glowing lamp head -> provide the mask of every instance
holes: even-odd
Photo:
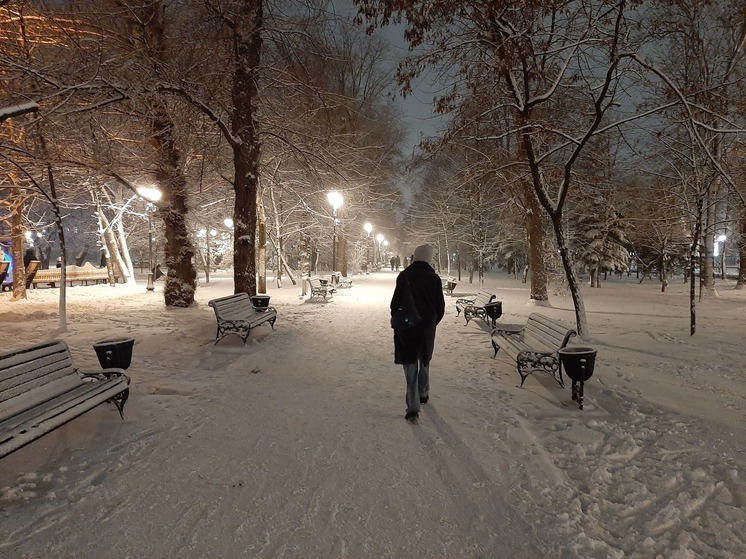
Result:
[[[332,207],[335,212],[342,206],[343,202],[343,198],[342,194],[336,191],[332,191],[327,193],[327,197],[328,201]]]
[[[137,187],[137,192],[140,196],[144,198],[150,202],[156,202],[160,200],[162,195],[161,191],[157,188],[153,187]]]

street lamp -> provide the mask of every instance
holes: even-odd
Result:
[[[713,254],[713,256],[717,258],[719,256],[720,260],[721,274],[721,279],[726,280],[725,259],[725,247],[724,245],[727,238],[726,234],[719,234],[715,239]],[[720,249],[719,243],[722,244],[722,251],[718,249]]]
[[[138,194],[147,201],[147,207],[146,209],[148,217],[149,235],[148,243],[149,253],[149,269],[147,279],[147,285],[146,290],[151,292],[154,291],[154,284],[153,282],[155,266],[153,264],[153,232],[152,213],[155,207],[154,202],[160,201],[161,193],[159,189],[154,187],[141,187],[136,189]]]
[[[327,193],[328,201],[333,209],[333,249],[332,272],[335,272],[337,268],[336,263],[337,239],[337,210],[342,206],[343,200],[342,194],[336,191],[331,191]]]
[[[370,222],[366,222],[363,227],[367,234],[366,247],[366,273],[370,274],[369,267],[371,265],[370,256],[370,238],[373,226]]]

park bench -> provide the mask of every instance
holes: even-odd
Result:
[[[485,309],[485,305],[492,302],[496,299],[496,295],[483,290],[480,290],[477,295],[471,298],[461,298],[456,301],[456,305],[457,317],[463,310],[467,325],[471,319],[477,317],[481,318],[489,324],[488,318]]]
[[[526,325],[519,329],[495,328],[491,334],[491,340],[494,350],[493,358],[497,356],[498,350],[502,349],[511,359],[515,359],[522,386],[529,374],[536,370],[550,373],[560,385],[564,387],[558,354],[558,351],[566,346],[570,338],[576,335],[576,330],[566,324],[537,313],[532,313],[528,318]]]
[[[329,285],[328,281],[322,279],[318,277],[308,277],[307,280],[310,286],[311,298],[322,297],[325,299],[328,297],[332,297],[336,290],[332,285]]]
[[[100,283],[109,281],[108,269],[105,267],[98,268],[87,262],[82,266],[70,265],[66,266],[66,281],[71,287],[75,281],[87,286],[91,282]],[[29,283],[35,287],[39,284],[48,284],[54,288],[61,280],[61,268],[49,268],[51,269],[38,270],[35,275]]]
[[[353,287],[353,281],[351,278],[343,277],[340,272],[332,272],[332,284],[340,288],[349,288]]]
[[[242,292],[208,301],[208,305],[213,308],[217,323],[216,344],[227,335],[234,334],[239,336],[245,344],[252,328],[268,321],[273,330],[277,315],[276,309],[272,307],[255,307],[247,293]]]
[[[453,291],[457,285],[456,279],[452,278],[445,278],[441,277],[442,288],[449,296],[453,296]]]
[[[69,348],[65,341],[53,340],[10,352],[0,354],[0,458],[7,455],[101,404],[113,401],[123,419],[123,408],[128,398],[130,380],[124,369],[108,368],[99,371],[83,372],[74,366]]]

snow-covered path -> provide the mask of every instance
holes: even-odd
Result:
[[[550,376],[534,374],[520,390],[516,371],[506,358],[493,359],[486,329],[456,317],[453,303],[458,296],[478,290],[464,281],[457,287],[439,331],[432,371],[432,398],[415,426],[404,421],[404,376],[393,362],[387,306],[396,274],[383,272],[355,278],[355,285],[327,302],[300,300],[300,287],[269,288],[278,316],[275,332],[267,324],[254,331],[246,347],[231,337],[214,346],[214,318],[206,300],[233,292],[229,278],[218,278],[198,290],[198,307],[166,311],[157,295],[96,286],[71,290],[70,329],[59,336],[69,342],[79,366],[95,365],[91,343],[104,337],[128,335],[137,338],[132,366],[133,390],[122,422],[113,408],[101,407],[0,461],[0,555],[11,557],[227,557],[392,557],[621,557],[649,558],[743,557],[746,519],[744,512],[744,350],[739,320],[746,306],[739,296],[710,303],[701,312],[701,332],[691,340],[686,335],[686,297],[680,293],[657,294],[657,286],[610,282],[586,294],[593,337],[584,341],[599,349],[595,376],[586,386],[586,409],[581,412]],[[2,346],[15,347],[55,335],[53,290],[37,290],[28,302],[12,305],[0,298],[0,320],[14,324]],[[514,279],[493,275],[484,287],[500,294],[506,312],[500,322],[520,323],[537,308],[526,305],[526,287]],[[556,298],[545,313],[571,322],[570,301]]]

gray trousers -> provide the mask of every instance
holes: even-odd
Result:
[[[420,398],[429,397],[429,363],[425,365],[419,359],[418,362],[413,364],[404,364],[403,367],[407,384],[406,397],[406,413],[418,413],[420,408]]]

